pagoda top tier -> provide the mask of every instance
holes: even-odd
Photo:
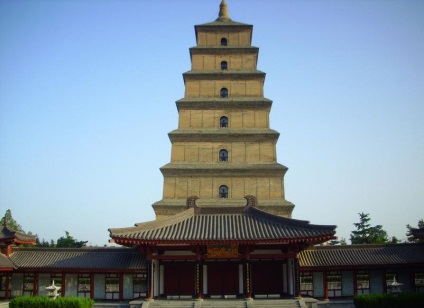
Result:
[[[207,23],[195,26],[197,27],[212,26],[247,26],[251,27],[251,25],[233,21],[229,16],[228,12],[228,8],[227,4],[225,0],[222,0],[219,10],[218,17],[215,21],[208,23]]]

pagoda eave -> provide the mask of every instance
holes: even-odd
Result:
[[[189,130],[176,130],[169,133],[168,135],[172,143],[173,142],[214,142],[212,141],[221,142],[233,142],[235,139],[238,142],[277,142],[280,134],[273,130],[268,129],[244,130],[221,129],[217,130],[197,130],[193,131]]]
[[[177,109],[180,110],[200,110],[207,109],[211,110],[234,109],[247,110],[245,109],[254,110],[270,110],[272,105],[272,101],[268,99],[261,97],[240,98],[234,97],[236,98],[190,98],[186,98],[176,101]]]

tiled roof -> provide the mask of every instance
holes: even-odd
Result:
[[[4,255],[1,252],[0,255],[0,269],[12,269],[14,268],[14,264]]]
[[[180,213],[170,217],[149,222],[137,224],[133,227],[125,228],[109,228],[111,238],[117,243],[124,244],[163,243],[185,243],[198,244],[222,242],[253,243],[268,243],[321,242],[333,237],[336,226],[313,225],[308,222],[274,215],[265,212],[252,206],[219,208],[215,207],[200,207],[194,206]]]
[[[145,268],[146,263],[145,258],[138,250],[125,248],[74,248],[70,249],[62,248],[15,248],[10,258],[17,268],[22,269],[28,268],[71,269],[94,270],[111,269],[109,270],[126,269],[131,270]]]
[[[0,226],[0,241],[5,242],[14,242],[21,243],[19,242],[29,243],[33,243],[35,244],[36,239],[36,235],[30,235],[24,232],[18,231],[16,231],[9,227],[6,222],[4,225]]]
[[[376,267],[389,265],[394,266],[411,265],[416,264],[424,265],[424,244],[409,244],[356,245],[328,246],[317,246],[311,249],[305,250],[300,253],[300,267],[309,269],[320,268],[342,268],[351,267],[374,266]]]

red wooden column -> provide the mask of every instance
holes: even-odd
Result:
[[[325,270],[323,273],[323,279],[324,295],[324,300],[328,300],[329,299],[328,294],[328,290],[327,277],[327,273]]]
[[[61,288],[61,297],[65,297],[66,281],[66,273],[64,272],[62,272]]]
[[[202,298],[203,289],[202,284],[203,279],[202,278],[202,264],[201,260],[197,260],[195,266],[195,288],[196,298],[199,300],[203,299]]]
[[[382,273],[383,289],[384,293],[387,293],[387,284],[386,277],[386,273],[384,270]]]
[[[299,262],[299,255],[297,252],[294,259],[293,258],[294,264],[294,270],[295,282],[294,289],[295,297],[297,298],[301,298],[302,296],[300,290],[300,281]]]
[[[90,273],[90,299],[94,299],[94,288],[95,284],[94,280],[95,278],[93,273]]]
[[[251,265],[249,260],[248,257],[245,261],[244,267],[245,271],[244,275],[245,281],[245,298],[249,300],[252,299],[252,292],[251,288],[252,284],[251,271]]]
[[[152,300],[153,298],[153,260],[150,255],[150,259],[148,264],[147,265],[146,282],[147,280],[147,293],[146,300]]]
[[[38,277],[38,273],[34,273],[33,276],[33,296],[37,296],[38,292],[38,279],[39,281]]]
[[[355,297],[358,293],[357,282],[357,272],[358,274],[357,270],[354,270],[353,273],[353,281],[354,295]]]
[[[7,300],[9,298],[10,286],[9,287],[10,283],[10,275],[12,274],[6,273],[6,279],[5,283],[6,281],[5,292],[5,299]]]
[[[119,300],[122,301],[123,299],[123,274],[121,273],[118,274],[119,280]]]

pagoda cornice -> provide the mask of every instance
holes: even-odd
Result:
[[[190,54],[236,54],[245,53],[256,54],[259,52],[259,48],[254,46],[201,46],[190,47]]]
[[[246,142],[263,142],[270,141],[275,142],[279,139],[279,134],[277,131],[270,129],[240,129],[223,128],[219,129],[189,129],[185,130],[179,129],[173,131],[168,134],[171,142],[225,142],[229,141]]]
[[[239,80],[241,79],[243,80],[255,78],[256,79],[260,79],[264,80],[266,75],[267,74],[263,72],[258,70],[193,70],[183,73],[184,81],[191,80],[202,80],[206,79],[209,80],[220,80],[227,79],[231,80],[235,79]]]
[[[247,29],[253,29],[253,25],[238,22],[232,21],[216,21],[204,24],[194,25],[196,31],[198,28],[202,28],[203,31],[206,30],[216,31],[216,28],[219,27],[221,31],[224,28],[228,28],[233,30],[242,29],[240,30]]]
[[[160,168],[163,176],[192,177],[213,176],[235,176],[239,177],[244,176],[264,176],[268,177],[277,176],[282,176],[287,172],[288,168],[278,163],[260,163],[256,164],[248,163],[235,163],[228,161],[227,162],[205,163],[179,162],[172,162]]]
[[[263,97],[231,97],[229,98],[183,98],[175,102],[176,103],[178,110],[200,110],[207,109],[211,110],[230,109],[265,109],[270,110],[273,101]]]

